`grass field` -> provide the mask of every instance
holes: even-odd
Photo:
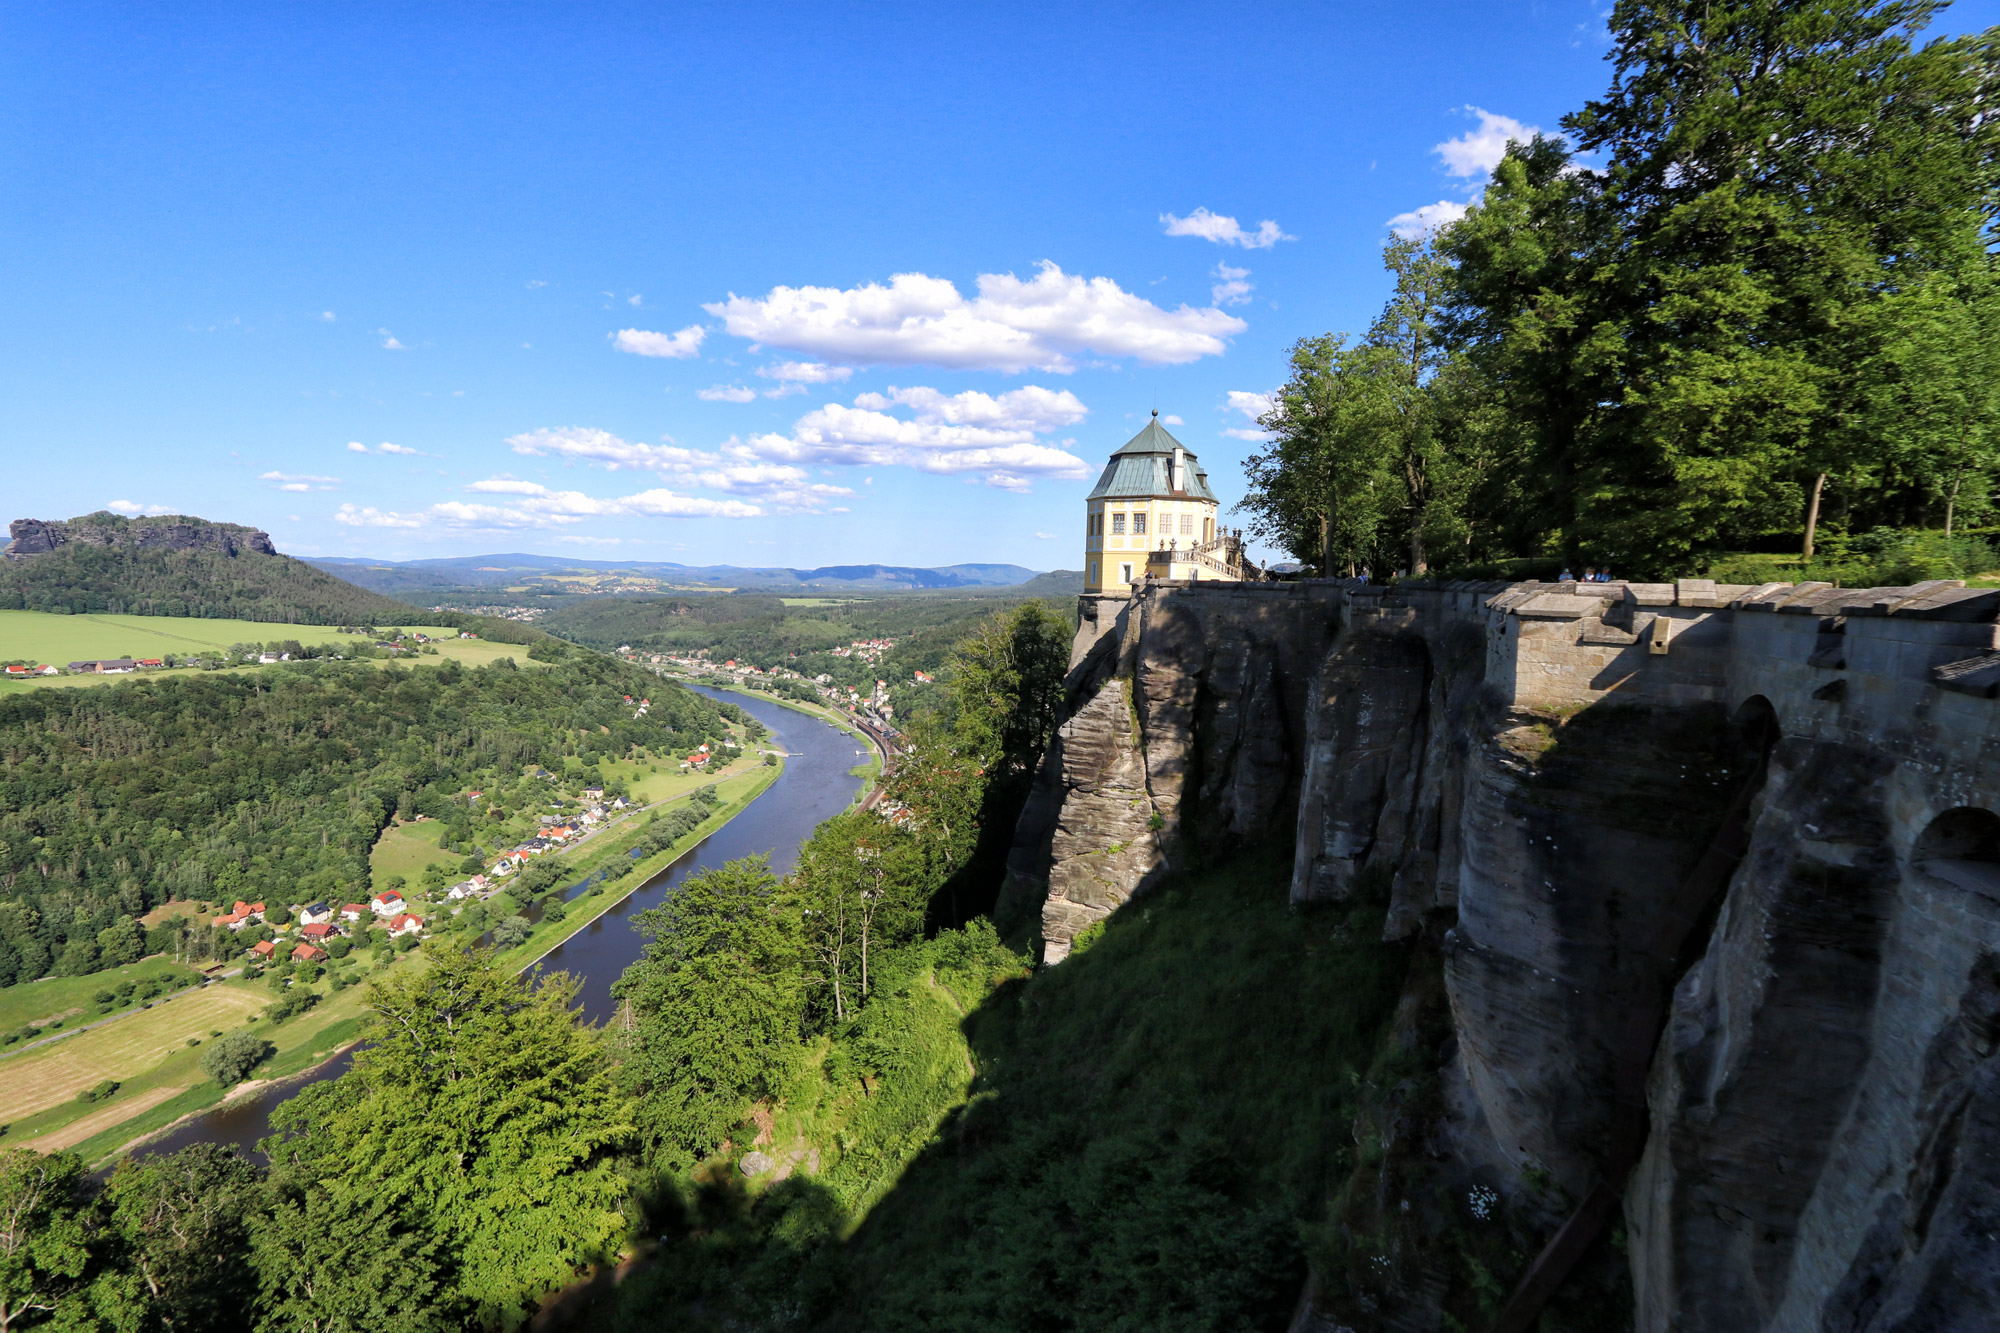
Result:
[[[362,641],[333,628],[235,620],[112,615],[62,615],[22,611],[0,611],[0,661],[20,659],[63,666],[69,661],[113,657],[158,658],[170,654],[183,655],[248,643],[295,639],[304,644],[356,644]],[[539,668],[544,664],[528,661],[524,645],[457,639],[454,628],[413,624],[380,628],[437,637],[436,655],[418,654],[376,660],[378,666],[391,669],[437,664],[449,658],[471,667],[487,665],[502,657],[512,657],[523,667]],[[193,667],[114,676],[80,675],[0,681],[0,696],[29,689],[109,685],[139,679],[189,674]],[[227,669],[233,671],[266,669],[250,666]]]
[[[126,656],[155,657],[227,647],[233,643],[297,638],[302,643],[325,644],[355,641],[330,627],[289,625],[253,621],[119,615],[60,615],[27,611],[0,611],[0,660],[19,658],[62,665],[72,660]]]
[[[76,1094],[106,1079],[127,1082],[157,1065],[163,1057],[184,1048],[187,1035],[238,1026],[272,1000],[269,992],[259,994],[246,987],[222,985],[179,997],[40,1050],[0,1063],[0,1122],[14,1122],[74,1099]]]
[[[465,858],[438,846],[438,840],[445,826],[435,820],[425,820],[386,827],[371,852],[370,863],[373,879],[378,883],[388,875],[399,874],[413,880],[422,874],[425,867],[433,862],[445,863],[454,871]]]
[[[91,998],[96,992],[112,988],[124,981],[144,981],[163,976],[190,984],[198,978],[194,970],[161,957],[85,976],[48,979],[0,988],[0,1032],[55,1018],[77,1016],[96,1008]]]

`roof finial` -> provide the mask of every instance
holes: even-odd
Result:
[[[1151,413],[1153,418],[1157,419],[1159,415],[1157,408],[1153,408]]]

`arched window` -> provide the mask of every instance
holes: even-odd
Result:
[[[1934,819],[1919,837],[1912,850],[1912,860],[1925,871],[1955,885],[1986,896],[2000,898],[2000,816],[1979,807],[1960,807],[1945,812]]]

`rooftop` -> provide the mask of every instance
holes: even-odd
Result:
[[[1147,425],[1112,456],[1087,499],[1154,498],[1184,498],[1218,502],[1195,455],[1161,425],[1156,412]],[[1187,490],[1177,492],[1171,488],[1171,465],[1176,448],[1182,451],[1185,459]]]

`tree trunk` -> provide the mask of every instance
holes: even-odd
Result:
[[[1802,552],[1802,559],[1809,561],[1814,557],[1816,529],[1820,513],[1823,488],[1828,475],[1823,471],[1816,475],[1812,490],[1806,522]]]
[[[1323,511],[1320,521],[1320,532],[1322,551],[1322,578],[1333,578],[1333,572],[1330,542],[1330,512]]]

